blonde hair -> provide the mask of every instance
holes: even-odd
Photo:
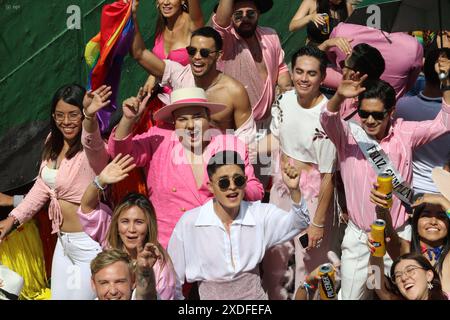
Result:
[[[117,249],[109,249],[99,253],[91,262],[90,266],[91,270],[91,274],[92,280],[98,272],[104,268],[117,262],[123,262],[127,265],[131,275],[134,276],[134,268],[133,263],[129,255],[121,250]]]

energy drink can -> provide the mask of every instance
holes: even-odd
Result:
[[[329,15],[326,13],[321,13],[320,16],[322,16],[325,21],[325,22],[321,27],[321,34],[329,34],[330,32]]]
[[[382,174],[377,177],[377,182],[379,186],[377,189],[377,191],[386,195],[386,201],[388,202],[388,206],[385,208],[391,208],[392,206],[392,200],[393,202],[392,195],[393,187],[392,183],[393,177],[387,174]]]
[[[332,300],[336,299],[335,284],[335,272],[333,266],[329,263],[325,263],[320,266],[318,274],[320,277],[319,288],[320,296],[321,300]]]
[[[373,239],[373,246],[375,247],[375,251],[372,255],[376,257],[384,257],[385,253],[386,253],[385,238],[385,228],[386,224],[384,220],[380,219],[378,219],[374,221],[374,222],[371,226],[371,235]]]

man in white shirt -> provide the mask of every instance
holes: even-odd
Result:
[[[425,82],[426,80],[425,89],[416,96],[406,97],[401,98],[397,103],[395,117],[402,118],[406,121],[416,121],[433,120],[437,115],[441,109],[442,101],[442,92],[440,89],[440,81],[435,70],[435,65],[440,55],[444,54],[450,57],[450,48],[443,48],[430,51],[425,60],[424,66]],[[448,133],[414,150],[413,159],[413,186],[415,193],[439,193],[431,178],[431,172],[434,167],[443,167],[450,159],[450,133]]]
[[[327,254],[330,249],[333,221],[333,195],[334,190],[333,175],[335,170],[336,154],[335,146],[326,135],[320,123],[320,116],[321,110],[329,100],[320,91],[320,86],[326,75],[327,59],[325,53],[314,47],[306,46],[299,49],[292,57],[292,78],[294,85],[294,89],[286,92],[279,98],[276,108],[271,109],[273,116],[271,126],[272,136],[279,141],[281,166],[291,158],[297,168],[303,172],[300,181],[300,188],[311,215],[311,224],[307,230],[308,237],[307,247],[303,248],[300,244],[298,237],[294,237],[295,251],[295,292],[307,274],[314,270],[319,265],[328,261]],[[263,266],[268,275],[268,279],[264,278],[264,284],[269,290],[269,296],[274,299],[283,299],[287,295],[281,287],[281,279],[287,268],[291,244],[287,243],[271,249],[266,256]],[[286,210],[290,209],[289,195],[281,180],[279,168],[275,167],[274,183],[271,192],[270,202]],[[280,260],[280,256],[286,257]]]
[[[262,260],[267,249],[290,239],[309,225],[309,214],[299,188],[300,177],[298,171],[288,163],[283,167],[283,180],[289,189],[293,203],[291,211],[288,213],[271,204],[243,201],[247,179],[244,172],[244,162],[235,151],[222,151],[214,155],[208,163],[207,170],[210,181],[208,187],[215,197],[202,206],[186,212],[178,222],[169,241],[168,252],[172,259],[177,275],[177,298],[182,299],[181,287],[184,282],[198,282],[200,299],[239,300],[243,299],[264,300],[268,298],[262,287],[259,272],[259,264]]]

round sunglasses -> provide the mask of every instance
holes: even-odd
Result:
[[[232,177],[234,184],[237,188],[241,188],[245,185],[246,181],[246,177],[241,175],[236,175]],[[226,190],[230,187],[231,183],[231,182],[230,178],[226,177],[223,177],[218,180],[218,185],[221,190]]]

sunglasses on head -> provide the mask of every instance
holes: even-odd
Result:
[[[186,49],[188,53],[189,56],[195,56],[195,55],[199,50],[201,57],[206,58],[211,54],[220,51],[218,50],[212,50],[205,48],[198,49],[194,47],[190,46],[189,45]]]
[[[240,188],[244,186],[246,182],[246,177],[241,175],[236,175],[232,177],[234,184],[237,188]],[[227,190],[230,187],[231,183],[230,178],[226,177],[224,177],[218,180],[218,184],[219,188],[223,190]]]
[[[245,14],[244,13],[244,12],[240,10],[235,12],[234,11],[233,16],[234,20],[239,21],[241,21],[244,17],[245,16],[249,19],[251,20],[257,17],[257,11],[255,10],[247,10]]]
[[[379,112],[370,112],[359,109],[358,112],[359,117],[365,119],[369,118],[370,115],[371,117],[372,115],[373,119],[380,121],[384,119],[388,113],[387,111]]]

